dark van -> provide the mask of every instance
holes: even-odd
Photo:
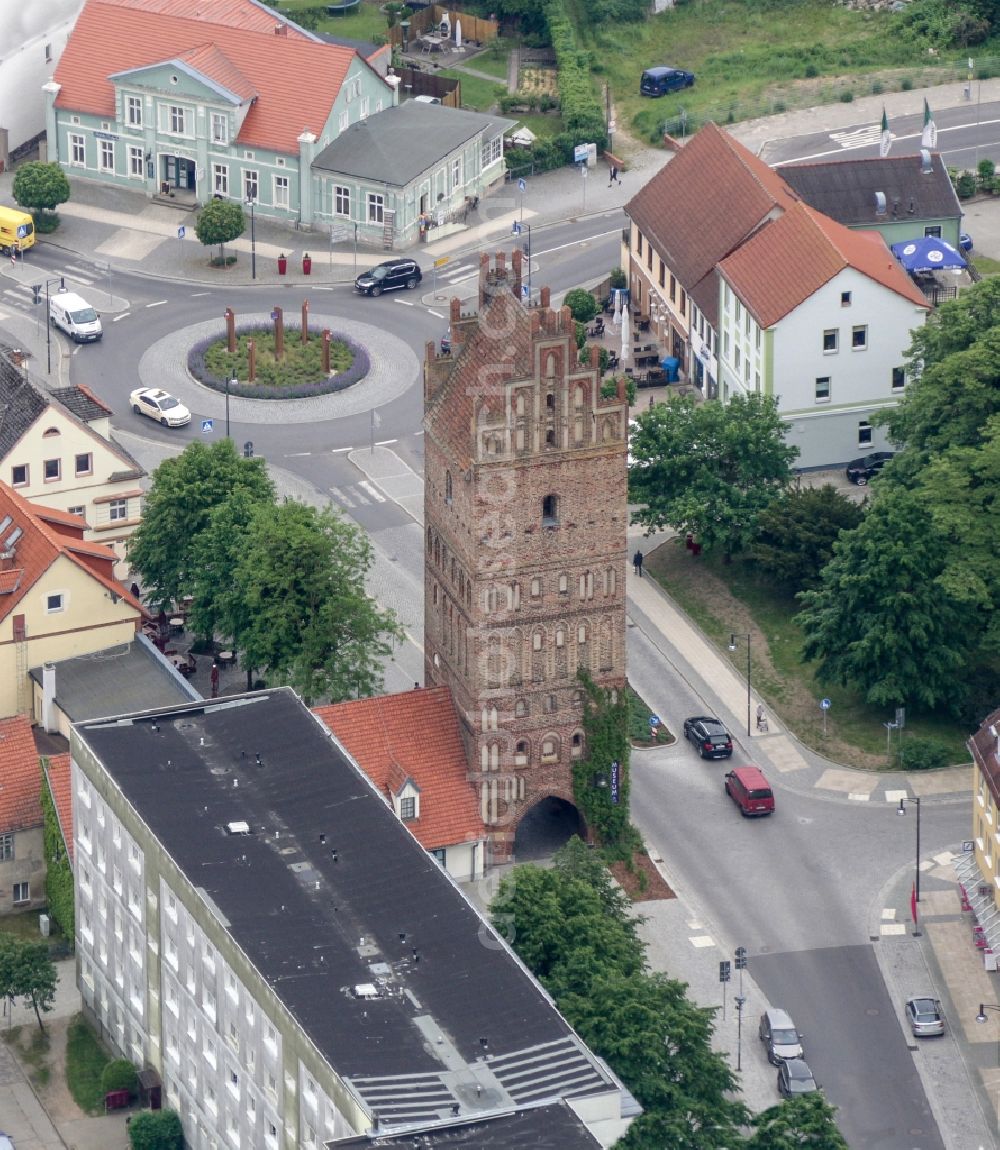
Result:
[[[744,817],[768,815],[774,811],[775,805],[773,793],[765,777],[759,768],[752,766],[736,767],[725,775],[725,791],[737,805]]]
[[[669,67],[656,67],[643,71],[640,82],[640,94],[644,96],[657,97],[679,90],[693,86],[695,79],[694,74],[686,70]]]

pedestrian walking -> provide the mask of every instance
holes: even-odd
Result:
[[[610,169],[609,182],[608,188],[613,186],[616,181],[621,186],[621,182],[618,167],[613,165]]]
[[[210,675],[211,687],[211,697],[216,698],[219,692],[220,672],[218,664],[213,662]]]
[[[637,549],[633,557],[634,572],[640,577],[642,577],[643,559],[643,555],[640,549]]]

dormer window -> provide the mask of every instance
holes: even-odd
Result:
[[[404,821],[410,821],[416,818],[417,814],[417,801],[415,796],[407,796],[400,799],[400,818]]]
[[[46,429],[43,433],[43,438],[49,438],[58,436],[61,434],[59,428],[54,426]]]

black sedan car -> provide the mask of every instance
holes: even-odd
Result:
[[[703,759],[729,758],[732,754],[733,746],[731,737],[723,724],[716,718],[708,716],[694,716],[684,720],[684,736],[697,747]]]
[[[355,279],[355,287],[361,294],[379,297],[383,292],[403,288],[411,290],[417,287],[422,279],[422,271],[413,259],[406,258],[388,260],[361,274]]]
[[[782,1062],[778,1067],[777,1082],[778,1091],[783,1097],[788,1098],[817,1091],[819,1088],[807,1063],[801,1059],[793,1059]]]
[[[867,485],[871,478],[878,474],[886,463],[893,458],[895,453],[890,451],[872,452],[864,457],[852,461],[847,465],[846,474],[849,481],[859,486]]]

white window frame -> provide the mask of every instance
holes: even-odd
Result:
[[[165,105],[165,124],[164,131],[171,135],[184,136],[188,135],[187,126],[187,109],[181,105]]]
[[[30,903],[31,899],[30,890],[30,881],[24,881],[22,882],[14,882],[12,887],[14,905],[21,905]]]
[[[814,401],[817,403],[826,403],[830,402],[832,390],[832,378],[829,376],[816,377],[815,384]]]
[[[288,176],[278,176],[276,175],[272,177],[273,183],[273,206],[288,210],[290,206],[290,182]]]
[[[360,100],[360,119],[363,120],[367,119],[369,115],[370,98],[366,95]]]
[[[112,499],[108,504],[110,522],[117,522],[127,520],[128,516],[128,498]]]
[[[228,197],[229,193],[229,164],[214,163],[213,166],[213,190],[214,194]]]
[[[333,191],[333,214],[339,216],[350,218],[351,214],[351,198],[352,190],[349,186],[343,185],[335,185]]]
[[[252,202],[255,204],[259,201],[259,171],[255,169],[245,169],[243,175],[243,183],[244,201],[248,204]]]
[[[130,145],[128,150],[129,152],[129,177],[141,179],[145,177],[145,156],[142,146]]]
[[[229,123],[227,113],[217,112],[211,112],[211,137],[213,144],[216,144],[225,146],[229,144]]]
[[[341,133],[347,130],[349,126],[349,111],[346,109],[340,112],[338,122],[338,129]]]
[[[868,350],[868,324],[853,325],[851,335],[851,349],[856,352]],[[857,337],[861,335],[861,342],[857,343]]]
[[[130,95],[126,97],[126,119],[129,126],[135,128],[141,128],[143,125],[143,101],[141,96]]]
[[[85,138],[82,134],[74,133],[69,133],[68,138],[70,157],[70,166],[86,167],[86,143]]]
[[[858,424],[858,444],[859,448],[871,446],[872,442],[873,428],[868,420],[861,420]]]
[[[823,342],[822,350],[824,355],[836,354],[839,350],[839,329],[824,329],[822,338]],[[828,347],[827,342],[829,337],[832,337],[832,345]]]
[[[380,224],[384,224],[385,198],[383,194],[369,192],[366,197],[366,218],[368,223]]]
[[[65,610],[65,597],[63,593],[46,594],[46,603],[45,608],[46,614],[50,614],[59,613]]]
[[[461,157],[455,157],[452,162],[452,170],[451,187],[453,191],[462,186],[462,161]]]

